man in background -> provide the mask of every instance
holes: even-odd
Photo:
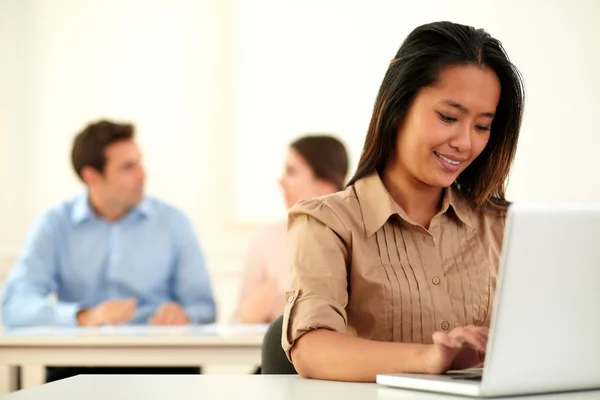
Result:
[[[72,150],[72,166],[87,188],[80,196],[59,204],[43,213],[28,234],[22,252],[7,278],[2,304],[3,323],[6,327],[33,326],[92,326],[130,324],[175,325],[211,323],[215,321],[216,308],[203,254],[190,222],[181,211],[152,197],[144,196],[145,171],[142,165],[140,151],[135,141],[133,125],[99,121],[88,126],[75,138]],[[47,382],[82,373],[199,373],[199,368],[103,368],[48,368]]]

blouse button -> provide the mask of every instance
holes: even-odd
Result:
[[[294,300],[294,296],[289,296],[288,301],[290,303],[292,303]]]
[[[432,283],[435,285],[441,284],[440,283],[441,281],[439,277],[435,277],[432,279]]]
[[[448,330],[450,326],[450,325],[447,321],[443,321],[441,324],[442,329],[444,330]]]

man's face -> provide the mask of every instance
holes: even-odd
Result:
[[[109,145],[105,150],[106,163],[103,174],[99,174],[98,179],[94,179],[90,184],[111,207],[128,209],[137,205],[143,199],[143,192],[146,174],[141,162],[141,154],[137,145],[134,140],[122,140]]]

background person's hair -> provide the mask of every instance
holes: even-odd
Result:
[[[343,189],[348,169],[348,156],[345,147],[341,141],[329,135],[321,134],[312,134],[299,138],[290,144],[290,148],[294,149],[308,164],[316,177],[330,182],[339,190]]]
[[[105,120],[101,120],[90,124],[81,132],[75,138],[73,142],[71,157],[73,167],[78,176],[81,178],[83,168],[87,166],[91,167],[103,174],[106,162],[105,151],[107,147],[116,142],[124,140],[129,140],[133,138],[135,133],[134,126],[130,124],[120,124]]]
[[[500,41],[492,37],[485,30],[448,22],[435,22],[418,27],[410,33],[401,46],[386,73],[378,93],[363,150],[356,173],[349,184],[375,171],[381,174],[395,151],[398,128],[403,121],[416,95],[421,88],[435,85],[441,71],[449,66],[472,65],[489,69],[495,72],[500,81],[501,92],[495,118],[492,123],[489,142],[483,151],[457,178],[455,185],[476,207],[507,204],[505,197],[505,185],[516,151],[524,104],[524,90],[520,73],[510,61]]]

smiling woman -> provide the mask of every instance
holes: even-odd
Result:
[[[439,188],[450,187],[463,172],[473,163],[486,147],[490,139],[490,130],[500,96],[501,87],[497,75],[490,68],[471,65],[462,65],[444,68],[435,83],[420,90],[403,121],[399,124],[398,128],[395,152],[386,163],[386,171],[383,175],[384,182],[396,201],[409,215],[413,212],[416,221],[427,228],[432,217],[439,209],[438,201],[428,202],[430,208],[426,209],[410,203],[411,196],[404,191],[411,190],[425,194],[427,198],[436,199]],[[467,182],[472,187],[476,182]]]
[[[418,27],[407,37],[389,66],[378,94],[357,172],[344,191],[319,199],[304,201],[290,209],[288,227],[288,248],[292,272],[292,285],[284,315],[282,344],[298,372],[305,377],[357,381],[373,381],[378,373],[420,372],[437,373],[482,365],[495,288],[506,208],[504,186],[516,149],[523,108],[523,90],[520,74],[508,59],[500,42],[481,29],[447,22],[438,22]]]

